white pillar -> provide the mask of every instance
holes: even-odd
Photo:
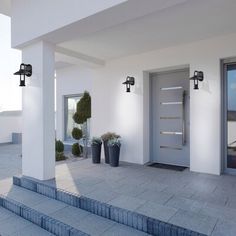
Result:
[[[23,123],[22,156],[22,169],[23,175],[43,180],[51,179],[55,177],[55,136],[54,91],[54,45],[42,41],[23,48],[22,53],[22,62],[26,64],[31,64],[33,73],[31,78],[26,77],[26,87],[23,88]]]

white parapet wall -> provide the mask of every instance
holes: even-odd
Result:
[[[8,143],[12,142],[12,133],[21,133],[22,131],[22,116],[21,111],[3,111],[5,112],[0,112],[0,143]]]

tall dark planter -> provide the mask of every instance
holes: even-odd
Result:
[[[107,164],[111,163],[110,162],[109,154],[108,141],[104,141],[103,143],[104,147],[104,150],[105,162]]]
[[[116,145],[112,145],[114,146],[109,146],[109,152],[110,164],[112,167],[116,167],[119,166],[119,161],[120,151],[120,147]]]
[[[95,163],[100,163],[101,161],[101,144],[93,144],[91,145],[92,151],[92,162]]]

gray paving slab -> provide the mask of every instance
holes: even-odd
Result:
[[[221,206],[225,206],[228,200],[227,196],[218,195],[214,193],[205,193],[201,192],[203,193],[197,193],[192,196],[191,199],[204,202],[209,203],[214,203],[216,205]]]
[[[33,224],[26,220],[25,220],[18,216],[15,215],[0,221],[0,233],[2,236],[6,235],[10,235],[14,233],[16,233],[20,231],[26,227],[31,225]]]
[[[211,235],[214,236],[235,236],[236,234],[236,227],[235,220],[232,219],[231,221],[219,220],[218,221]]]
[[[104,235],[102,236],[147,236],[149,235],[145,233],[131,228],[124,225],[116,224],[114,226],[110,228],[102,234]]]
[[[55,212],[64,208],[68,206],[67,204],[51,199],[47,199],[40,203],[33,206],[31,207],[34,209],[47,215]]]
[[[63,188],[62,186],[58,185],[57,184],[58,188],[61,188],[71,192],[76,193],[80,195],[84,195],[93,191],[96,189],[94,185],[92,186],[88,186],[84,184],[79,184],[75,183],[72,181],[71,181],[67,183],[66,187]]]
[[[228,207],[229,206],[219,206],[214,204],[208,203],[203,207],[201,208],[200,213],[204,215],[212,216],[213,217],[217,217],[219,219],[228,221],[226,220],[229,220],[236,219],[236,209]]]
[[[137,187],[136,185],[133,185],[129,183],[125,183],[127,184],[122,184],[115,189],[115,191],[119,193],[120,194],[132,197],[135,197],[140,194],[144,192],[148,189],[145,184],[141,185]]]
[[[3,194],[9,192],[12,186],[12,177],[8,178],[5,179],[1,180],[0,181],[0,194]]]
[[[168,200],[165,205],[171,207],[175,208],[176,209],[181,209],[187,211],[198,213],[204,206],[205,208],[206,203],[205,202],[201,202],[190,199],[183,197],[174,196]]]
[[[73,222],[73,226],[76,227],[77,227],[84,232],[88,234],[96,236],[97,235],[102,235],[110,228],[115,225],[115,222],[106,219],[92,214],[87,216],[82,220],[78,220],[80,221]]]
[[[102,189],[96,189],[98,190],[94,190],[84,195],[87,197],[92,198],[90,199],[95,199],[99,201],[106,202],[108,202],[115,198],[118,198],[116,197],[120,195],[116,192],[109,190],[111,191],[109,191]]]
[[[85,176],[87,177],[80,178],[74,181],[75,183],[77,182],[88,186],[92,186],[97,184],[103,181],[104,180],[96,177],[90,176]]]
[[[0,179],[4,179],[14,176],[12,175],[17,175],[21,174],[21,164],[22,160],[21,155],[21,146],[19,145],[1,145],[0,148],[0,160],[1,164],[0,169]]]
[[[136,209],[136,213],[137,212],[147,216],[166,222],[177,213],[177,209],[159,204],[151,202],[147,202],[141,206],[140,207]]]
[[[217,218],[209,216],[207,216],[197,213],[187,211],[179,210],[178,211],[173,217],[172,216],[168,222],[173,224],[179,226],[207,235],[211,235],[215,226],[217,222]]]
[[[61,209],[57,211],[50,214],[49,215],[54,218],[58,220],[68,224],[71,225],[75,220],[75,222],[83,220],[83,219],[89,215],[91,215],[92,214],[88,212],[81,209],[69,206],[66,207]]]
[[[139,186],[139,187],[144,189],[147,190],[147,189],[149,190],[158,191],[160,192],[168,188],[168,185],[164,184],[160,183],[162,182],[156,181],[150,181],[152,182],[145,183]]]
[[[147,190],[145,191],[140,194],[136,195],[137,198],[145,200],[155,202],[153,203],[163,204],[163,205],[170,200],[173,196],[173,194],[171,193],[166,192],[162,192],[150,190]]]
[[[133,211],[134,211],[138,208],[143,205],[148,201],[140,199],[134,197],[124,196],[126,195],[122,195],[115,198],[108,202],[108,204],[122,208],[127,209]]]
[[[0,221],[5,220],[11,217],[14,217],[15,215],[15,214],[7,210],[2,207],[0,207]]]
[[[35,193],[31,191],[26,190],[16,186],[12,185],[10,189],[9,188],[9,192],[6,192],[3,194],[10,198],[16,201],[18,201],[24,204],[26,204],[31,207],[41,203],[48,199],[45,196]]]
[[[31,225],[19,230],[19,231],[16,232],[10,235],[11,236],[52,236],[55,235],[48,232],[49,231],[44,230],[41,228],[35,225],[31,224]]]

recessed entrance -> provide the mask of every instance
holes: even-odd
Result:
[[[189,166],[190,162],[189,139],[189,69],[181,69],[172,71],[150,74],[150,88],[151,96],[150,100],[151,104],[151,127],[150,131],[151,135],[151,162],[182,166]]]

